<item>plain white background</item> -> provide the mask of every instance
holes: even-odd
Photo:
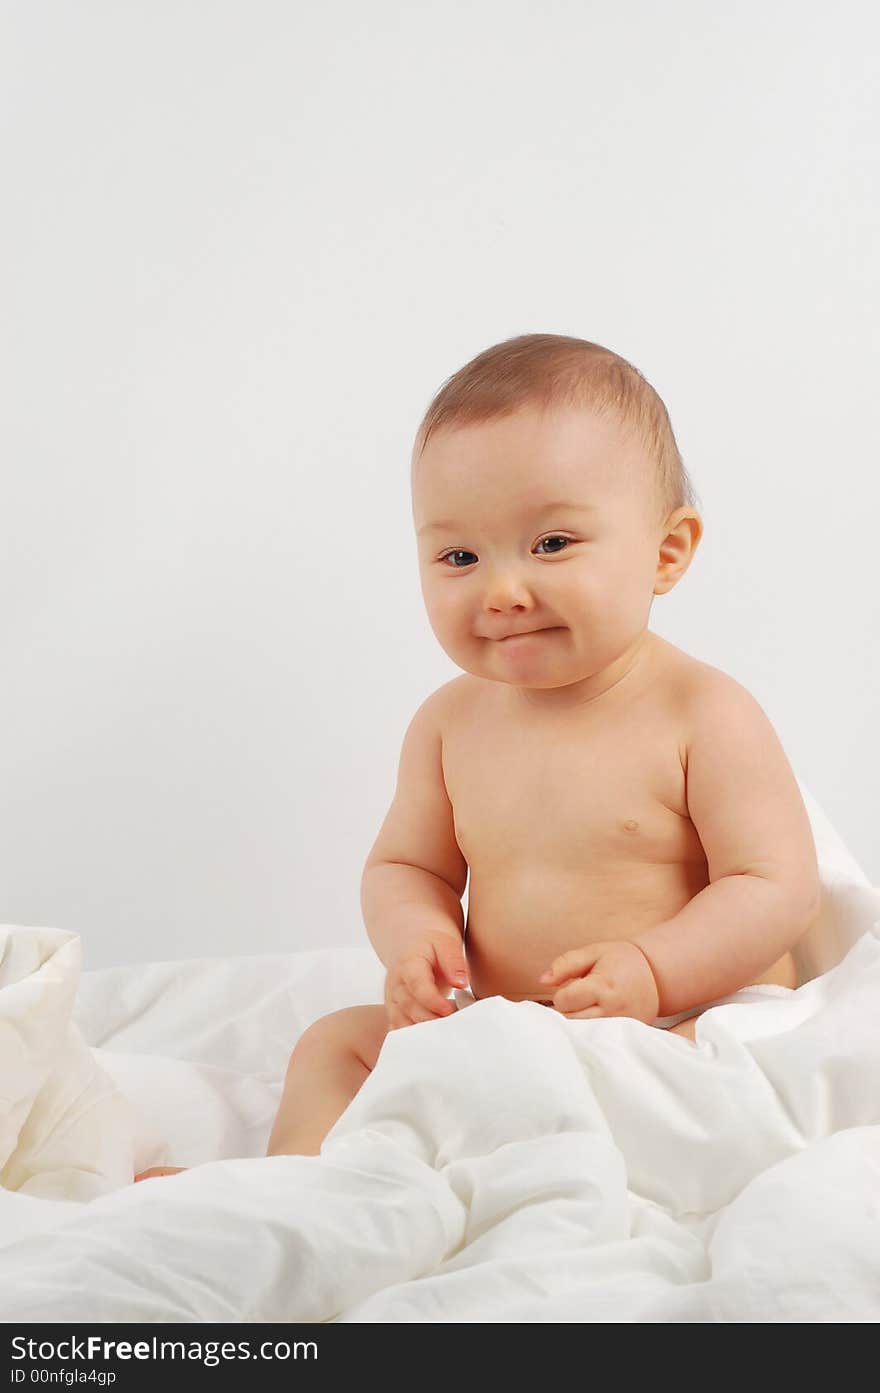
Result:
[[[557,332],[600,341],[636,363],[664,398],[702,506],[706,532],[691,569],[674,593],[654,601],[652,629],[747,685],[772,719],[793,765],[873,881],[878,883],[878,316],[878,13],[871,3],[599,3],[451,0],[429,3],[8,2],[2,10],[2,606],[0,920],[80,932],[87,969],[142,960],[366,944],[358,900],[361,868],[393,795],[401,738],[419,702],[458,671],[437,645],[422,607],[410,508],[408,455],[421,414],[439,385],[479,350],[519,332]]]

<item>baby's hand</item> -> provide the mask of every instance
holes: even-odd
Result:
[[[558,987],[552,999],[555,1008],[570,1019],[586,1019],[609,1016],[629,1016],[651,1025],[658,1016],[659,994],[650,964],[640,948],[627,940],[593,943],[560,955],[539,979],[542,983]]]
[[[454,1013],[457,1008],[441,989],[447,985],[462,987],[466,986],[467,976],[463,942],[459,935],[441,931],[426,934],[424,940],[409,947],[405,957],[389,966],[385,982],[385,1004],[388,1018],[389,1030]]]

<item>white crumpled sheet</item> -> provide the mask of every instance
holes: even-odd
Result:
[[[0,980],[0,1306],[4,1321],[878,1321],[880,1299],[880,891],[871,887],[804,789],[814,829],[823,883],[823,919],[799,953],[803,985],[794,993],[781,988],[708,1010],[697,1022],[696,1043],[626,1018],[572,1021],[533,1003],[490,998],[452,1016],[389,1034],[373,1073],[326,1138],[319,1157],[263,1157],[291,1044],[310,1021],[339,1006],[381,999],[382,967],[369,950],[344,949],[266,957],[149,964],[79,975],[78,939],[59,930],[6,928]],[[131,1185],[131,1169],[164,1162],[194,1167],[179,1176]]]

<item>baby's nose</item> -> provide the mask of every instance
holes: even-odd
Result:
[[[524,585],[511,580],[497,582],[486,589],[484,600],[484,608],[491,610],[500,610],[505,613],[518,610],[523,611],[530,611],[534,606],[534,601],[530,593]]]

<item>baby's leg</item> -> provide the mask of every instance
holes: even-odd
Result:
[[[386,1006],[365,1005],[342,1009],[320,1018],[303,1032],[290,1056],[282,1095],[268,1143],[267,1155],[291,1154],[318,1155],[323,1139],[358,1091],[374,1066],[388,1030]],[[136,1181],[179,1173],[185,1167],[154,1167],[134,1177]]]
[[[778,960],[762,975],[756,978],[754,985],[765,984],[781,985],[793,990],[798,988],[798,972],[792,951],[788,951]]]
[[[291,1154],[318,1155],[323,1139],[359,1090],[375,1064],[388,1030],[387,1012],[384,1005],[367,1005],[341,1009],[318,1020],[306,1030],[297,1042],[289,1061],[282,1095],[268,1143],[267,1155]]]
[[[689,1039],[695,1044],[695,1033],[697,1017],[692,1017],[673,1026],[664,1028],[670,1033],[676,1033]]]

